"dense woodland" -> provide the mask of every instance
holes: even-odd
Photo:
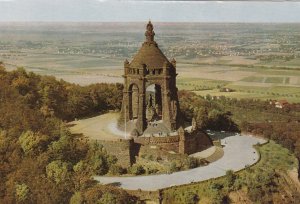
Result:
[[[136,198],[132,197],[122,190],[118,188],[99,185],[92,180],[91,176],[95,174],[103,175],[115,168],[116,159],[106,153],[104,149],[97,143],[89,143],[80,137],[71,136],[70,132],[63,121],[90,115],[112,109],[120,108],[121,85],[99,84],[83,87],[57,80],[48,76],[39,76],[35,74],[25,72],[23,68],[10,72],[6,71],[1,64],[0,71],[0,188],[0,203],[85,203],[136,203]]]

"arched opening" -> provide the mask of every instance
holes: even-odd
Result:
[[[156,84],[152,84],[146,88],[146,104],[147,108],[146,111],[146,115],[147,121],[151,121],[160,120],[162,119],[162,90],[160,85]]]
[[[139,90],[137,85],[135,84],[131,84],[129,87],[129,118],[130,120],[137,119],[138,117],[139,101]]]

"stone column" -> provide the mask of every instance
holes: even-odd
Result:
[[[118,126],[122,128],[123,128],[126,121],[127,123],[130,119],[129,108],[129,95],[127,79],[127,74],[123,75],[124,79],[124,84],[123,93],[122,104],[120,116],[118,120]]]
[[[164,81],[162,89],[163,89],[162,94],[163,95],[162,98],[162,118],[164,123],[169,130],[172,130],[171,120],[170,116],[171,112],[170,107],[170,101],[171,91],[169,89],[169,82],[167,78],[165,78]]]
[[[138,118],[136,123],[137,131],[140,133],[138,134],[143,134],[144,129],[145,131],[146,125],[146,115],[145,98],[145,82],[143,78],[141,77],[139,81],[139,103],[138,114]]]

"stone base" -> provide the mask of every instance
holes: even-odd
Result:
[[[197,130],[190,133],[186,132],[184,132],[184,136],[180,136],[179,134],[171,136],[157,137],[151,136],[153,137],[140,137],[134,138],[134,142],[143,145],[155,145],[167,151],[173,151],[177,153],[186,154],[192,154],[206,149],[212,146],[213,145],[212,141],[207,134],[201,131]]]
[[[198,152],[202,151],[212,146],[213,144],[211,140],[208,135],[203,132],[199,131],[195,131],[191,133],[184,132],[185,136],[183,137],[178,135],[162,137],[137,137],[133,139],[126,140],[124,139],[120,139],[117,141],[104,141],[98,140],[99,143],[102,144],[108,153],[116,156],[118,160],[118,164],[125,168],[131,166],[135,161],[135,157],[138,156],[141,145],[154,145],[165,151],[172,151],[176,153],[185,154],[189,155]]]

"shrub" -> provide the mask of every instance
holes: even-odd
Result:
[[[198,195],[192,192],[188,192],[184,194],[183,198],[184,204],[196,204],[199,200]]]
[[[131,174],[138,175],[144,174],[145,172],[144,168],[140,165],[136,164],[132,165],[129,169],[129,171]]]
[[[126,173],[126,170],[120,166],[118,165],[114,165],[116,164],[112,165],[111,165],[109,169],[109,173],[113,175],[120,175]]]
[[[169,172],[172,173],[178,171],[178,168],[175,161],[171,162],[171,163],[169,167]]]

